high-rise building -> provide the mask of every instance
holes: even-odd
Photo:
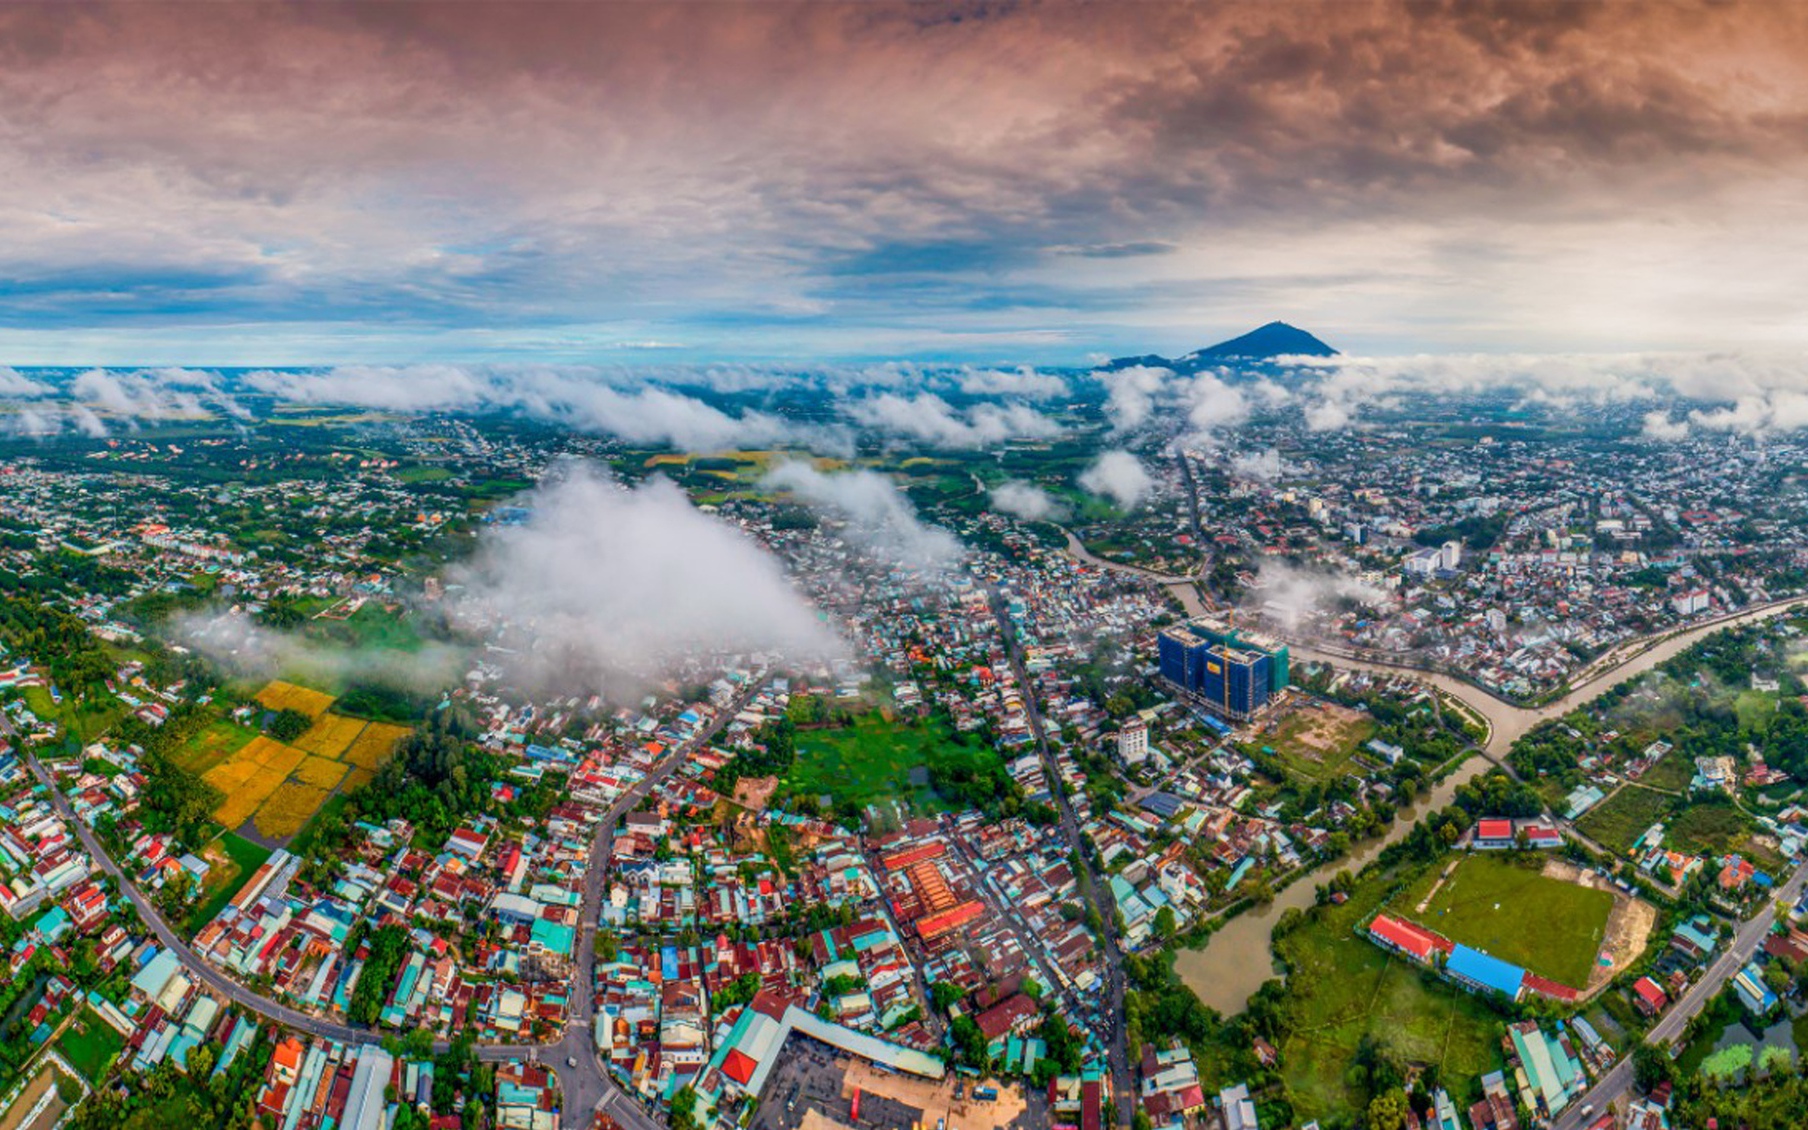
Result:
[[[1233,720],[1247,720],[1263,708],[1290,681],[1289,656],[1286,646],[1252,635],[1247,635],[1202,618],[1163,630],[1157,639],[1160,675],[1189,699]]]

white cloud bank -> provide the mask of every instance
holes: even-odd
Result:
[[[993,488],[989,492],[991,505],[994,510],[1028,521],[1061,520],[1066,517],[1066,507],[1046,491],[1034,484],[1012,479]]]
[[[995,446],[1016,438],[1050,438],[1061,433],[1060,425],[1029,406],[1018,403],[979,403],[962,412],[931,392],[909,397],[887,392],[856,402],[847,411],[850,418],[866,428],[942,447],[953,448],[977,448]]]
[[[799,662],[840,655],[843,644],[787,579],[780,561],[739,529],[694,507],[679,488],[661,477],[630,489],[581,466],[562,478],[544,484],[521,501],[532,512],[525,524],[485,529],[471,561],[448,573],[448,580],[466,587],[460,603],[465,621],[475,627],[507,622],[524,642],[513,673],[530,683],[568,691],[591,690],[620,700],[655,676],[700,655],[766,652]]]

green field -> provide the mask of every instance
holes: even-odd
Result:
[[[1580,831],[1603,847],[1622,856],[1629,851],[1634,840],[1657,822],[1664,821],[1675,799],[1669,795],[1630,785],[1624,787],[1583,815],[1576,824]]]
[[[107,1068],[125,1046],[124,1038],[91,1010],[84,1008],[71,1023],[57,1042],[57,1048],[75,1069],[83,1075],[91,1085],[99,1085]]]
[[[863,806],[880,800],[899,799],[920,811],[941,811],[950,807],[925,783],[911,783],[911,770],[926,767],[931,752],[954,741],[952,730],[941,720],[922,723],[897,719],[887,721],[882,711],[873,710],[859,716],[851,726],[798,731],[796,739],[797,758],[781,784],[785,791],[804,795],[831,794],[838,802],[850,802]]]
[[[1504,1023],[1485,1003],[1367,941],[1356,933],[1406,871],[1394,870],[1366,876],[1345,905],[1314,908],[1304,924],[1276,939],[1276,952],[1286,964],[1285,1003],[1293,1028],[1282,1047],[1282,1069],[1296,1121],[1342,1117],[1366,1104],[1367,1096],[1352,1082],[1348,1069],[1364,1036],[1385,1043],[1409,1063],[1437,1066],[1442,1083],[1455,1094],[1465,1093],[1473,1079],[1501,1065],[1499,1039]]]
[[[175,759],[181,767],[197,774],[203,773],[224,761],[259,734],[256,729],[239,725],[227,719],[218,719],[201,730],[179,751]]]
[[[212,921],[249,878],[271,856],[269,850],[229,830],[204,847],[200,854],[211,866],[206,884],[187,921],[187,932],[191,936]]]
[[[1743,852],[1759,863],[1775,862],[1775,854],[1757,848],[1750,842],[1757,827],[1752,818],[1730,804],[1695,804],[1677,816],[1667,830],[1666,842],[1677,850],[1714,859],[1731,852]]]
[[[1424,912],[1417,911],[1417,903],[1398,898],[1391,909],[1452,939],[1577,989],[1585,988],[1605,936],[1605,927],[1614,902],[1613,894],[1546,877],[1539,872],[1543,859],[1524,866],[1498,854],[1476,853],[1465,858],[1437,890]]]
[[[1687,790],[1695,771],[1693,762],[1678,751],[1672,750],[1651,767],[1640,779],[1640,783],[1656,788],[1680,792]]]

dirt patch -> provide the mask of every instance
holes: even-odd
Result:
[[[779,779],[775,776],[754,778],[743,778],[737,781],[733,797],[734,803],[752,811],[763,811],[778,787]]]
[[[1581,868],[1565,860],[1552,857],[1546,861],[1542,873],[1547,877],[1609,892],[1614,896],[1614,903],[1605,927],[1604,941],[1580,998],[1589,1000],[1643,953],[1658,916],[1656,907],[1645,901],[1625,894],[1609,880],[1590,870]],[[1603,965],[1598,959],[1604,954],[1611,963]]]
[[[848,1098],[856,1086],[863,1092],[877,1094],[923,1111],[923,1126],[933,1126],[939,1118],[948,1127],[960,1126],[963,1130],[1002,1130],[1024,1114],[1026,1106],[1019,1087],[990,1080],[978,1085],[995,1087],[999,1095],[995,1101],[972,1100],[973,1081],[969,1080],[962,1099],[953,1098],[957,1080],[953,1077],[938,1081],[880,1071],[865,1061],[843,1061],[842,1095]]]
[[[1460,858],[1451,861],[1416,908],[1416,913],[1421,915],[1425,914],[1429,905],[1461,861]]]
[[[1290,720],[1293,724],[1288,738],[1302,748],[1303,753],[1315,760],[1322,760],[1327,754],[1341,754],[1348,743],[1351,733],[1366,720],[1366,716],[1357,711],[1333,703],[1314,703],[1300,707]]]
[[[0,1130],[17,1130],[28,1125],[34,1128],[53,1126],[67,1107],[53,1090],[58,1072],[48,1064],[44,1064],[0,1120]]]

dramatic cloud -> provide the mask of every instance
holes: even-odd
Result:
[[[1153,487],[1153,478],[1139,460],[1129,452],[1121,449],[1104,452],[1079,478],[1079,486],[1092,493],[1110,498],[1122,509],[1130,509],[1137,505]]]
[[[464,623],[477,630],[498,631],[513,645],[512,675],[539,686],[602,693],[618,701],[697,655],[767,653],[798,661],[834,657],[842,646],[811,606],[790,584],[779,561],[740,530],[695,508],[676,486],[659,477],[631,490],[580,467],[521,500],[531,514],[524,524],[486,529],[470,562],[448,574],[448,601],[455,601]]]
[[[1187,390],[1189,404],[1188,419],[1195,437],[1210,440],[1220,431],[1238,426],[1248,419],[1250,412],[1249,403],[1242,390],[1226,383],[1214,374],[1202,373],[1194,377]]]
[[[885,393],[853,404],[847,412],[852,419],[866,427],[941,447],[968,448],[994,446],[1015,438],[1047,438],[1060,434],[1060,426],[1027,405],[979,403],[960,414],[939,396],[927,393],[911,397]]]
[[[911,503],[889,478],[871,470],[826,473],[805,462],[788,462],[774,467],[762,481],[767,488],[787,492],[803,503],[845,522],[845,535],[855,543],[896,564],[909,569],[928,571],[946,569],[957,563],[964,553],[960,542],[949,532],[922,522]]]
[[[1000,484],[990,490],[991,508],[1028,521],[1063,520],[1067,511],[1057,499],[1041,488],[1029,483],[1013,480]]]
[[[1233,457],[1230,464],[1230,471],[1233,476],[1265,482],[1272,482],[1283,476],[1289,469],[1277,450],[1272,447],[1262,451],[1240,453]]]
[[[75,364],[160,360],[252,364],[470,357],[580,361],[651,353],[689,359],[810,356],[1069,363],[1089,350],[1172,354],[1282,314],[1371,352],[1409,348],[1586,349],[1800,343],[1808,160],[1808,10],[1793,4],[1418,4],[1372,3],[1045,5],[785,4],[0,5],[1,156],[1,344],[9,356]]]
[[[968,371],[961,375],[959,385],[962,392],[977,396],[1019,397],[1031,400],[1044,400],[1067,396],[1070,390],[1066,381],[1059,376],[1025,367],[1014,370],[981,369]]]

